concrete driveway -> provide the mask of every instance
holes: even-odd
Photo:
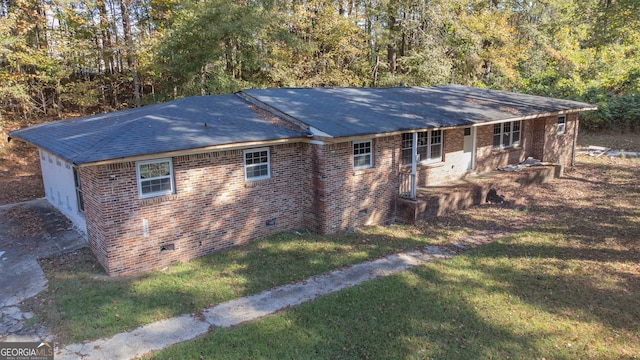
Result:
[[[25,299],[36,295],[47,287],[47,281],[36,259],[54,256],[83,247],[87,245],[85,238],[71,226],[70,222],[43,198],[27,202],[0,206],[0,309],[16,305]]]

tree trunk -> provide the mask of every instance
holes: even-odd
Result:
[[[380,60],[379,56],[376,56],[375,65],[374,65],[372,73],[373,81],[372,87],[377,87],[377,83],[379,70],[379,64]]]
[[[387,50],[387,56],[390,74],[396,74],[397,70],[397,54],[398,50],[395,42],[393,43],[388,45]]]
[[[104,72],[110,74],[114,74],[115,70],[115,65],[113,59],[112,42],[111,40],[110,27],[105,0],[98,0],[96,4],[98,8],[100,15],[99,19],[99,23],[101,42],[100,51],[101,49],[101,57],[104,64]]]
[[[128,69],[132,77],[134,96],[136,107],[140,106],[139,78],[137,72],[135,55],[135,51],[131,34],[131,21],[129,9],[132,0],[121,0],[120,3],[122,19],[123,34],[126,50],[126,58]]]

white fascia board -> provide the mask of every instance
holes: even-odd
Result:
[[[498,120],[490,121],[480,122],[470,125],[466,125],[463,127],[477,127],[496,124],[509,122],[529,120],[548,117],[553,116],[557,116],[566,114],[577,113],[587,111],[597,110],[597,107],[586,107],[576,109],[562,110],[553,112],[541,113],[510,118]]]

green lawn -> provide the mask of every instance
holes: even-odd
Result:
[[[562,236],[549,236],[543,231],[530,231],[502,240],[447,261],[438,261],[392,276],[371,281],[270,316],[229,329],[217,329],[196,340],[174,346],[154,354],[153,359],[245,359],[254,358],[277,359],[329,358],[376,359],[434,358],[443,359],[505,359],[509,358],[548,359],[621,359],[640,355],[640,285],[637,280],[616,272],[637,266],[631,258],[608,263],[589,260],[589,251],[575,256],[565,250],[572,242]]]
[[[564,173],[566,178],[520,191],[518,203],[481,206],[414,226],[373,227],[328,237],[305,233],[285,233],[139,277],[114,279],[104,276],[92,255],[87,250],[41,262],[50,281],[48,290],[25,304],[40,320],[53,329],[63,344],[102,337],[168,317],[201,309],[210,305],[351,264],[406,249],[447,242],[477,231],[505,230],[513,235],[447,260],[439,260],[396,275],[371,281],[231,329],[215,329],[196,340],[173,346],[153,355],[157,358],[447,358],[630,359],[640,355],[640,160],[581,157],[577,169]]]
[[[155,359],[273,359],[382,359],[426,359],[499,359],[514,358],[537,359],[632,359],[640,357],[640,200],[640,161],[582,158],[579,169],[567,172],[565,179],[534,188],[522,195],[528,199],[528,206],[515,208],[484,206],[439,219],[435,224],[423,224],[417,228],[427,232],[434,227],[446,225],[464,229],[483,230],[519,223],[519,230],[512,235],[448,260],[438,260],[399,274],[340,291],[273,315],[228,329],[217,328],[195,340],[173,346],[148,356]]]
[[[37,315],[37,319],[57,333],[57,340],[63,343],[77,342],[104,337],[180,314],[195,312],[213,304],[256,293],[280,285],[286,284],[347,265],[381,257],[395,252],[441,242],[469,230],[439,228],[427,234],[411,226],[394,225],[390,227],[369,227],[354,233],[344,233],[333,236],[322,236],[301,231],[280,234],[196,259],[184,264],[177,264],[162,271],[154,271],[143,276],[118,278],[107,277],[91,252],[84,249],[59,257],[42,260],[41,264],[49,281],[48,290],[25,302],[25,307]]]

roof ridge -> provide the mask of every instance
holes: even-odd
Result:
[[[249,94],[244,91],[239,91],[233,94],[249,105],[253,105],[262,110],[268,112],[274,116],[281,119],[287,123],[297,128],[297,130],[306,131],[309,135],[311,132],[310,125],[306,123],[300,119],[285,112],[276,107],[259,100],[253,96]]]

